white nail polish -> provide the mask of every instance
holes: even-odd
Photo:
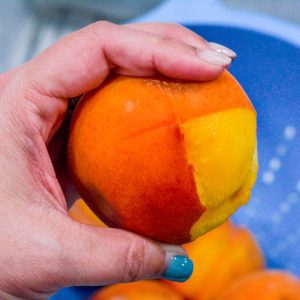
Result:
[[[201,50],[197,51],[198,56],[202,59],[209,63],[219,65],[223,65],[225,66],[230,64],[232,60],[231,59],[231,58],[221,53],[217,52],[213,50],[209,50],[205,49],[206,50]]]
[[[233,59],[237,57],[237,54],[232,50],[220,44],[212,42],[209,43],[210,48],[217,52],[225,55],[228,56]]]

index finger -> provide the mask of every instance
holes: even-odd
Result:
[[[74,33],[63,39],[45,51],[26,66],[26,76],[33,84],[37,88],[47,95],[62,98],[70,98],[86,92],[100,85],[112,68],[116,72],[123,74],[135,76],[152,76],[158,73],[173,78],[185,80],[210,80],[216,78],[227,66],[232,60],[226,56],[211,50],[198,48],[178,41],[175,37],[171,38],[131,28],[127,28],[106,22],[98,22]]]

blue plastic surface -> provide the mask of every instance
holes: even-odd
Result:
[[[258,143],[260,170],[250,203],[239,210],[233,218],[237,223],[246,225],[254,232],[266,255],[269,267],[287,269],[300,275],[300,157],[300,140],[299,135],[300,123],[300,49],[282,40],[256,32],[242,29],[228,27],[195,25],[189,27],[209,40],[221,43],[235,50],[238,54],[238,59],[233,64],[230,70],[243,86],[256,108],[258,115]],[[95,288],[68,288],[57,293],[52,299],[58,300],[62,299],[79,300],[87,299]]]

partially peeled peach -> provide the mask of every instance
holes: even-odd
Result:
[[[74,113],[71,125],[68,148],[68,160],[70,173],[81,195],[92,209],[108,226],[126,229],[163,242],[178,244],[189,242],[223,222],[248,200],[256,178],[257,169],[256,134],[256,113],[248,97],[236,80],[227,71],[213,81],[200,83],[184,82],[161,78],[136,78],[124,76],[112,76],[99,88],[85,96],[78,105]]]

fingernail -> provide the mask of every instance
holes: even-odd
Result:
[[[193,269],[193,263],[188,257],[180,255],[176,255],[178,256],[174,256],[170,259],[169,264],[166,270],[162,275],[162,278],[173,281],[182,282],[186,281],[192,275]]]
[[[212,64],[221,65],[228,65],[232,62],[231,58],[221,53],[217,52],[213,50],[209,50],[205,49],[207,50],[202,50],[198,51],[198,56],[202,59]]]
[[[220,44],[212,42],[210,42],[209,45],[213,50],[217,52],[225,55],[231,58],[231,59],[235,59],[237,56],[236,52],[235,52],[232,50]]]

